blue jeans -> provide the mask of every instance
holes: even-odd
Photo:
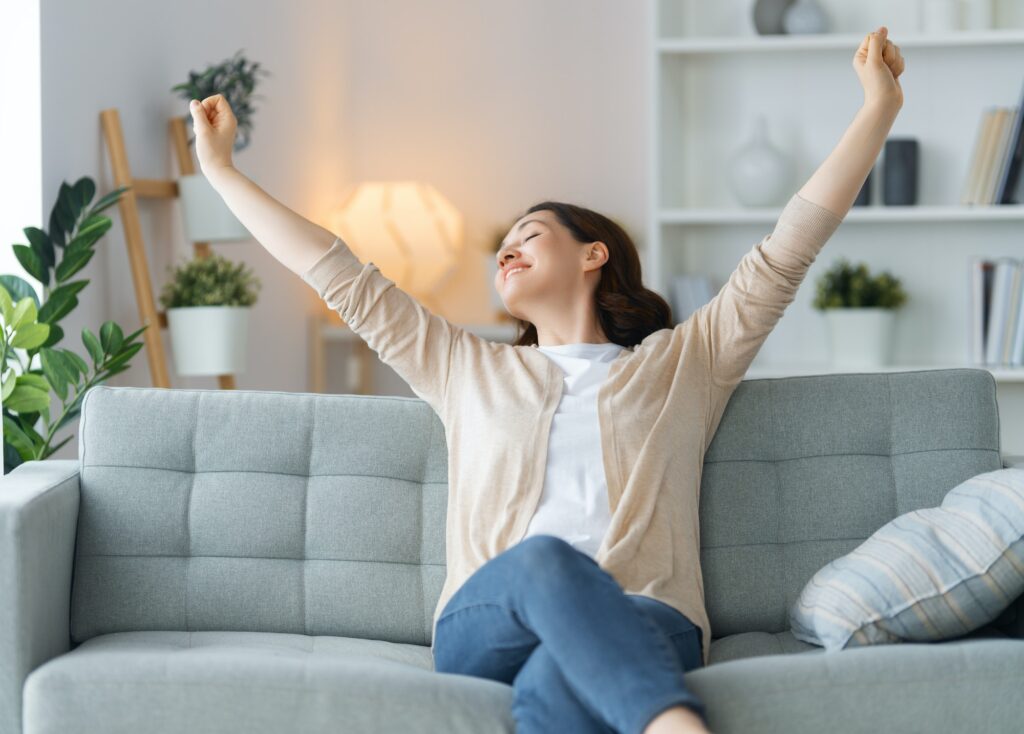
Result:
[[[437,621],[433,650],[435,671],[482,677],[514,685],[513,709],[517,733],[550,732],[641,734],[651,720],[667,708],[682,704],[696,712],[708,725],[703,704],[685,685],[683,672],[703,666],[701,630],[675,608],[649,597],[627,593],[593,558],[553,535],[533,535],[491,559],[473,573],[450,598]]]

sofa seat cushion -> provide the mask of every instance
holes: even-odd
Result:
[[[711,731],[754,732],[761,734],[793,734],[834,731],[923,732],[975,731],[996,734],[1020,732],[1024,716],[1024,641],[992,633],[936,642],[909,642],[826,651],[818,646],[805,654],[760,654],[721,661],[687,673],[687,686],[706,703]],[[744,633],[746,650],[766,649],[767,640]],[[719,641],[720,661],[725,653],[728,637]],[[717,649],[713,641],[710,654],[714,657]]]
[[[243,731],[252,734],[288,731],[317,732],[441,731],[452,732],[512,732],[515,726],[511,714],[512,688],[483,678],[435,673],[430,647],[352,638],[294,634],[227,631],[140,631],[113,633],[95,637],[32,671],[24,686],[24,731],[28,734],[71,734],[90,732],[147,734]]]

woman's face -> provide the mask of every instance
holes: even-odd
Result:
[[[550,210],[541,210],[524,216],[513,225],[495,256],[498,266],[494,284],[509,313],[515,317],[534,322],[529,313],[538,311],[538,306],[570,298],[584,283],[585,273],[599,268],[605,259],[599,258],[596,264],[592,254],[593,248],[577,242]],[[603,248],[603,243],[594,243]]]

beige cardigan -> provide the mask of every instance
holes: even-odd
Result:
[[[682,323],[654,332],[617,355],[598,394],[598,417],[612,520],[595,559],[626,592],[654,597],[677,609],[702,628],[705,665],[710,651],[711,630],[704,603],[698,515],[703,459],[732,392],[796,292],[814,258],[843,218],[795,193],[783,209],[773,231],[747,252],[718,294]],[[449,478],[446,530],[447,575],[433,617],[433,629],[449,598],[478,567],[521,540],[542,493],[550,423],[562,393],[563,372],[537,348],[487,341],[430,312],[383,275],[374,263],[362,264],[340,238],[301,277],[438,414],[445,428]]]

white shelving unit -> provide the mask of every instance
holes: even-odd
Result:
[[[1018,104],[1024,72],[1024,3],[997,2],[996,29],[927,35],[918,31],[917,2],[821,0],[836,32],[810,36],[759,36],[752,22],[753,0],[651,0],[650,96],[653,102],[650,136],[650,203],[645,269],[650,285],[665,296],[672,275],[689,272],[710,273],[716,293],[751,247],[772,231],[785,200],[770,208],[744,208],[735,198],[728,183],[728,161],[752,137],[757,115],[767,116],[769,137],[796,164],[791,193],[795,193],[835,147],[863,102],[863,92],[851,62],[864,34],[884,24],[908,63],[901,79],[906,102],[888,136],[917,138],[920,148],[917,206],[887,206],[882,201],[883,151],[871,176],[871,205],[852,208],[811,267],[796,298],[761,349],[747,374],[748,378],[830,373],[827,329],[823,315],[812,307],[818,278],[840,257],[867,264],[871,272],[888,271],[900,278],[910,298],[897,317],[892,371],[978,366],[992,372],[1002,389],[1024,387],[1024,369],[968,364],[969,258],[1024,257],[1024,206],[963,206],[959,204],[979,123],[985,106]]]

